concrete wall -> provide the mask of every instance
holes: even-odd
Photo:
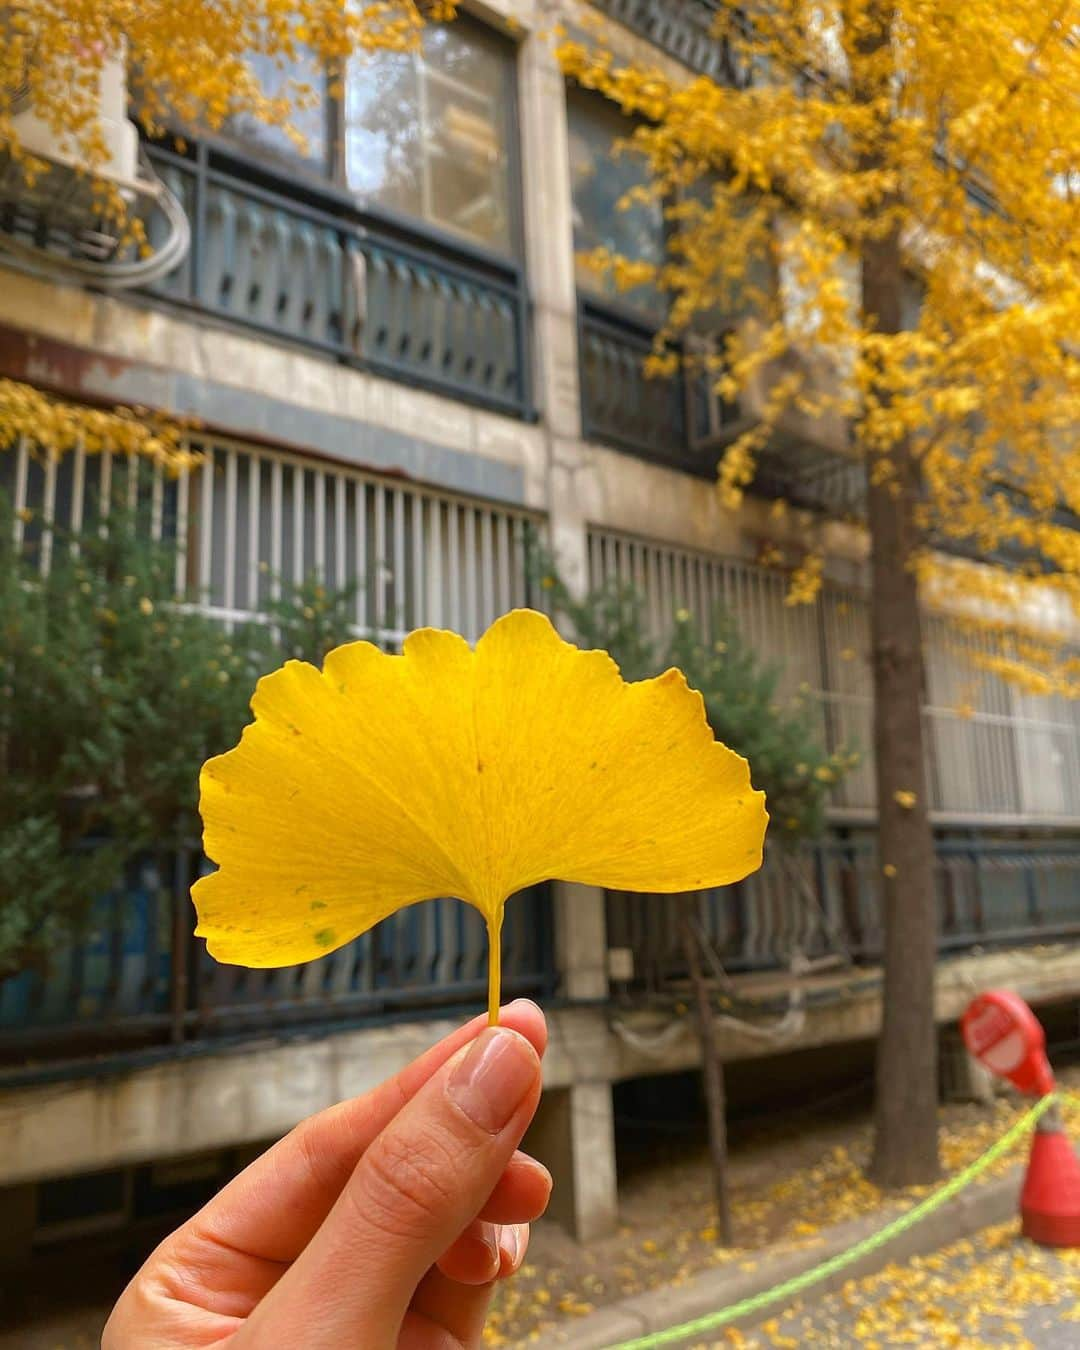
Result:
[[[261,1142],[281,1135],[306,1115],[375,1086],[453,1028],[449,1021],[430,1020],[326,1035],[318,1039],[266,1040],[66,1083],[0,1089],[0,1189],[58,1176]],[[550,1042],[544,1070],[545,1100],[530,1141],[557,1176],[556,1214],[584,1239],[611,1229],[616,1209],[611,1084],[620,1080],[683,1071],[701,1062],[690,1017],[584,1005],[549,1012]],[[1077,949],[1063,947],[1038,951],[970,955],[939,966],[935,1009],[940,1023],[954,1023],[976,989],[1011,987],[1035,1005],[1077,995]],[[881,1023],[880,991],[871,983],[873,972],[843,973],[818,984],[817,993],[831,993],[831,1002],[807,1008],[805,1021],[788,1036],[772,1042],[720,1024],[717,1034],[725,1062],[873,1038]],[[773,998],[785,992],[784,976],[755,981],[753,995]],[[775,1013],[757,1020],[763,1028],[777,1023]]]

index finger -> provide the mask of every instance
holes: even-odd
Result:
[[[319,1229],[369,1144],[456,1051],[474,1038],[488,1022],[483,1014],[453,1032],[391,1078],[364,1096],[335,1105],[302,1122],[234,1179],[196,1215],[166,1240],[170,1260],[182,1260],[185,1243],[202,1248],[208,1240],[259,1259],[285,1263],[295,1259]],[[547,1042],[546,1022],[538,1005],[521,998],[501,1009],[500,1023],[522,1034],[542,1058]]]

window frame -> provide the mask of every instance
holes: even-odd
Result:
[[[654,307],[639,306],[627,300],[627,293],[619,292],[609,293],[581,284],[576,261],[577,248],[572,238],[575,289],[581,302],[610,311],[613,316],[634,327],[644,327],[650,325],[655,329],[661,327],[666,309],[659,291],[660,303]],[[605,107],[626,122],[628,136],[637,126],[646,124],[646,119],[630,117],[623,113],[614,102],[598,91],[592,90],[569,78],[565,83],[568,140],[571,133],[571,100],[576,99],[589,106]],[[667,259],[671,233],[666,216],[668,201],[665,197],[661,203],[660,236],[661,252],[660,267]],[[571,211],[576,212],[573,189],[574,185],[571,179]]]
[[[345,93],[333,94],[333,73],[327,70],[327,91],[324,108],[327,151],[324,168],[296,153],[265,147],[225,128],[189,135],[178,129],[175,135],[201,143],[217,156],[232,163],[242,173],[257,173],[278,191],[308,202],[330,202],[366,216],[401,238],[421,237],[444,251],[479,262],[497,261],[523,269],[526,250],[523,194],[522,142],[519,109],[519,69],[520,43],[509,34],[464,11],[447,25],[482,32],[492,46],[502,47],[506,77],[501,109],[506,131],[506,178],[508,202],[508,248],[502,250],[413,214],[386,205],[349,187],[346,169]]]

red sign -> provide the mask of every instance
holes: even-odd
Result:
[[[1007,1078],[1022,1092],[1042,1096],[1054,1090],[1054,1078],[1045,1054],[1045,1034],[1040,1023],[1026,1002],[1010,991],[994,990],[979,996],[971,1003],[961,1018],[961,1030],[968,1052],[994,1074]]]

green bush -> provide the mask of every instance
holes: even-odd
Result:
[[[763,661],[741,636],[731,615],[718,610],[710,627],[715,636],[708,642],[689,613],[679,612],[666,639],[655,641],[648,636],[644,597],[631,584],[611,582],[575,600],[544,553],[535,550],[532,563],[554,617],[565,622],[580,645],[608,650],[628,680],[647,678],[673,666],[682,670],[691,686],[701,692],[710,726],[718,739],[749,760],[754,787],[764,790],[770,816],[769,839],[789,847],[821,835],[830,790],[859,760],[852,746],[830,753],[823,746],[806,693],[784,698],[777,692],[783,669]]]
[[[249,717],[248,704],[256,679],[290,655],[320,661],[328,649],[353,636],[347,619],[348,594],[327,595],[317,580],[283,589],[264,624],[251,623],[232,632],[174,594],[175,556],[171,543],[150,541],[144,523],[115,505],[105,532],[94,528],[76,537],[55,532],[51,568],[43,578],[34,553],[14,546],[10,511],[0,509],[0,975],[44,964],[62,936],[78,928],[95,896],[118,882],[133,856],[198,834],[198,772],[204,759],[233,745]]]

